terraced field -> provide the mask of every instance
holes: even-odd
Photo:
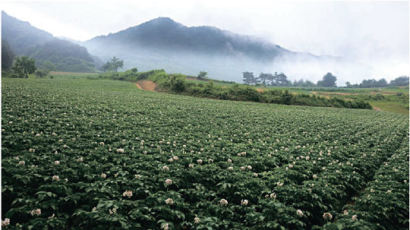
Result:
[[[10,222],[6,229],[247,229],[408,229],[408,116],[378,111],[307,107],[211,100],[138,90],[133,83],[119,81],[57,78],[53,79],[2,79],[2,205],[3,221]]]

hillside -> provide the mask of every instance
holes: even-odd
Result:
[[[105,60],[113,56],[117,56],[124,60],[126,69],[136,66],[142,70],[147,70],[161,68],[169,72],[180,72],[185,74],[196,75],[200,71],[207,71],[212,78],[223,80],[233,80],[240,81],[242,72],[250,70],[259,71],[272,70],[272,63],[302,59],[317,60],[322,58],[310,54],[293,52],[277,45],[260,39],[238,34],[208,26],[189,27],[165,17],[160,17],[130,28],[111,34],[96,37],[83,43],[91,53]]]
[[[54,36],[47,32],[32,26],[27,22],[22,21],[9,15],[2,11],[2,39],[8,43],[12,51],[18,56],[29,56],[35,58],[38,67],[53,66],[56,71],[89,72],[95,70],[95,59],[88,53],[87,49],[79,45],[69,41],[56,38]]]
[[[27,22],[19,20],[13,17],[2,11],[1,15],[2,17],[2,39],[6,39],[16,55],[25,55],[32,49],[37,46],[54,39],[53,35],[47,32],[34,27]]]
[[[110,34],[106,36],[99,36],[88,41],[84,44],[90,45],[105,44],[125,44],[131,47],[137,48],[140,46],[148,47],[151,49],[159,49],[169,51],[178,50],[184,52],[194,52],[198,54],[215,55],[222,55],[235,56],[240,55],[259,60],[271,60],[278,56],[291,52],[279,46],[254,39],[250,37],[236,34],[213,27],[208,26],[188,27],[176,22],[169,18],[165,17],[160,17],[114,34]]]

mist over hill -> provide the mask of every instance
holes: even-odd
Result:
[[[241,55],[260,60],[272,59],[279,55],[291,52],[276,45],[253,39],[247,36],[243,36],[232,33],[228,31],[224,31],[214,27],[205,26],[195,27],[188,27],[176,22],[169,18],[164,17],[160,17],[127,29],[114,34],[110,34],[106,36],[99,36],[86,42],[87,46],[102,44],[113,44],[111,45],[125,44],[131,47],[138,48],[142,47],[151,49],[171,52],[176,50],[184,52],[191,52],[199,54],[214,55],[239,56]]]
[[[281,72],[286,74],[290,80],[304,79],[316,82],[322,78],[327,72],[331,72],[338,77],[338,85],[342,85],[346,79],[354,83],[354,79],[366,76],[373,77],[371,67],[337,57],[327,56],[316,56],[309,53],[303,53],[290,50],[260,38],[237,34],[214,27],[206,26],[189,27],[166,17],[160,17],[115,33],[96,37],[84,42],[79,42],[65,38],[57,38],[45,31],[34,27],[28,23],[8,15],[2,11],[2,39],[8,43],[12,51],[18,56],[24,55],[36,58],[36,64],[40,67],[53,65],[58,71],[87,72],[95,71],[103,62],[115,56],[124,60],[124,69],[136,67],[142,71],[157,69],[164,69],[168,72],[196,75],[201,71],[207,71],[209,77],[215,79],[242,82],[242,72],[250,71],[257,75],[262,72],[268,73]]]
[[[136,66],[141,70],[145,70],[162,68],[169,72],[178,72],[195,75],[200,71],[209,72],[209,77],[224,80],[242,81],[242,71],[253,71],[257,74],[264,71],[269,72],[280,71],[292,74],[286,63],[311,62],[333,62],[337,58],[329,57],[320,57],[305,53],[294,52],[259,38],[236,34],[231,32],[208,26],[188,27],[165,17],[160,17],[118,32],[96,37],[82,43],[90,52],[104,60],[114,56],[124,59],[125,68]],[[298,78],[303,77],[296,73]],[[318,79],[323,75],[318,75]]]
[[[91,56],[88,52],[86,48],[67,40],[60,39],[56,38],[51,34],[45,31],[32,26],[30,23],[22,21],[9,15],[2,10],[2,39],[8,43],[12,51],[18,56],[29,56],[36,59],[36,65],[39,67],[52,66],[56,70],[60,71],[83,72],[90,72],[95,71],[95,65],[98,61],[97,58]]]

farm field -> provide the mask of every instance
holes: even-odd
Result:
[[[6,229],[408,229],[409,168],[408,163],[408,116],[403,114],[369,110],[295,106],[214,100],[138,90],[134,82],[63,77],[53,79],[2,79],[2,214],[11,221]]]
[[[380,111],[385,111],[409,115],[409,87],[396,87],[374,88],[338,88],[316,87],[308,88],[310,87],[294,87],[268,86],[256,85],[255,88],[260,92],[272,90],[286,90],[293,94],[305,94],[318,96],[326,98],[336,98],[349,101],[358,100],[369,102],[373,109]],[[215,85],[218,85],[224,87],[228,87],[234,85],[232,83],[209,79],[205,80],[199,80],[193,77],[189,77],[186,81],[196,83],[200,82],[205,84],[210,81],[213,81]]]
[[[282,88],[294,93],[304,93],[316,95],[326,97],[334,97],[349,100],[359,99],[368,102],[377,110],[399,113],[409,115],[409,87],[388,87],[386,88],[339,88],[335,89],[327,88]]]

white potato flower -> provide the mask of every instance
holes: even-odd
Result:
[[[333,217],[331,213],[327,212],[325,213],[324,213],[322,217],[323,217],[324,220],[332,220]]]
[[[131,198],[133,194],[131,190],[127,190],[123,192],[122,196],[125,197]]]
[[[10,225],[10,219],[9,218],[5,218],[1,223],[2,228],[3,227],[7,227],[6,226]]]
[[[166,185],[170,185],[174,182],[170,179],[166,179],[165,182]]]
[[[37,215],[36,216],[42,215],[41,214],[41,209],[34,209],[32,210],[31,210],[30,214],[33,216]]]
[[[248,203],[249,203],[247,199],[243,199],[242,201],[241,199],[241,205],[244,206],[248,205]]]
[[[227,205],[228,203],[229,202],[225,199],[221,199],[219,203],[222,205]]]
[[[303,217],[304,215],[303,211],[299,209],[297,209],[297,214],[299,217]]]
[[[358,217],[357,219],[357,215],[353,215],[352,218],[353,221],[357,221]]]
[[[165,203],[168,205],[173,205],[174,203],[173,199],[171,198],[169,198],[165,200]]]
[[[115,151],[118,153],[123,153],[126,151],[122,148],[119,148]]]

